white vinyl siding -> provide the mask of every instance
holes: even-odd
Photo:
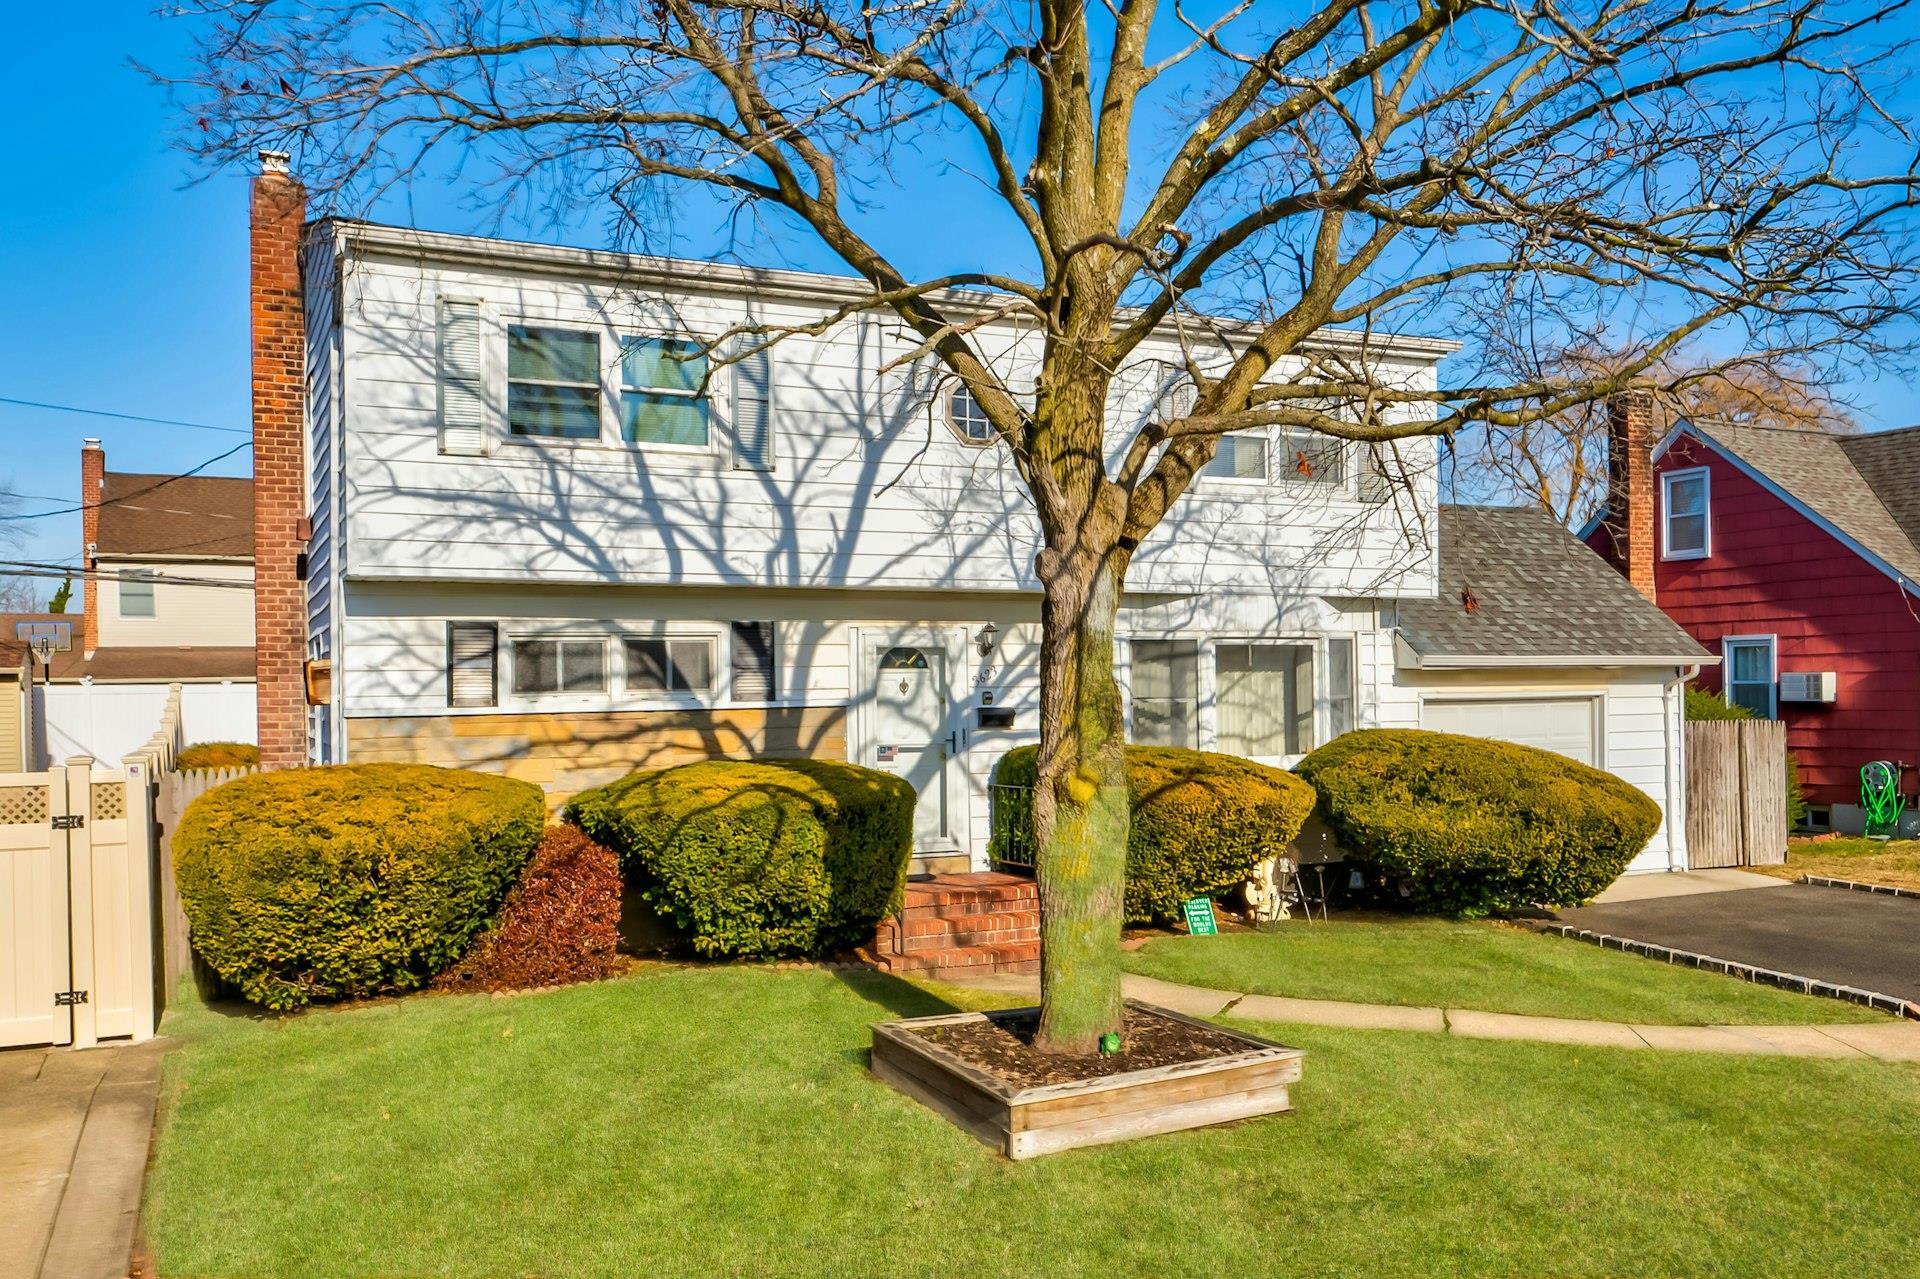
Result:
[[[479,302],[447,298],[440,300],[438,360],[439,452],[448,455],[483,455],[487,449],[487,421],[481,309]]]

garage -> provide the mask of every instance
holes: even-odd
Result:
[[[1529,698],[1427,698],[1422,703],[1422,726],[1431,730],[1503,740],[1553,751],[1596,767],[1602,762],[1597,742],[1601,700],[1594,696]]]

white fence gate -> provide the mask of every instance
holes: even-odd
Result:
[[[44,772],[0,775],[0,999],[0,1047],[33,1044],[89,1046],[100,1038],[146,1038],[152,1035],[158,1010],[150,764],[134,757],[121,769],[102,768],[82,755]]]

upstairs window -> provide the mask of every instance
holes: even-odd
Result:
[[[627,337],[622,340],[620,421],[623,440],[643,444],[704,448],[709,445],[710,403],[706,388],[709,361],[702,344],[688,339],[657,337]]]
[[[995,433],[991,421],[970,390],[963,383],[952,388],[947,397],[947,414],[950,425],[963,441],[970,445],[983,446],[993,443]]]
[[[516,695],[539,695],[606,692],[607,686],[606,642],[600,638],[515,639],[512,644],[513,670],[512,688]]]
[[[1347,479],[1347,443],[1344,439],[1308,429],[1296,428],[1281,432],[1281,481],[1291,484],[1331,488],[1343,487]]]
[[[1214,456],[1200,471],[1204,477],[1264,481],[1268,478],[1268,441],[1264,434],[1224,434],[1220,439]]]
[[[1199,647],[1194,641],[1163,641],[1135,640],[1131,646],[1131,702],[1133,721],[1131,740],[1143,745],[1195,748],[1198,744]]]
[[[598,439],[601,433],[598,338],[594,333],[514,324],[508,328],[508,423],[511,434],[527,437],[578,439]]]
[[[152,575],[143,571],[128,570],[118,583],[119,616],[123,618],[137,618],[146,619],[155,617],[155,589]]]
[[[1704,467],[1668,472],[1662,475],[1663,543],[1663,558],[1673,559],[1705,558],[1709,553],[1709,473]]]

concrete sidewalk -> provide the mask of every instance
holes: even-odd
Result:
[[[29,1279],[123,1279],[128,1274],[166,1041],[156,1040],[141,1044],[83,1050],[16,1050],[0,1052],[0,1257],[8,1272]]]
[[[1490,1013],[1483,1011],[1362,1004],[1256,995],[1186,986],[1130,974],[1122,979],[1127,996],[1194,1016],[1210,1017],[1225,1014],[1261,1021],[1353,1028],[1426,1031],[1460,1037],[1653,1050],[1920,1062],[1920,1023],[1908,1021],[1802,1026],[1660,1026]],[[950,984],[1026,997],[1038,996],[1039,980],[1033,975],[991,974],[972,978],[941,978]]]

